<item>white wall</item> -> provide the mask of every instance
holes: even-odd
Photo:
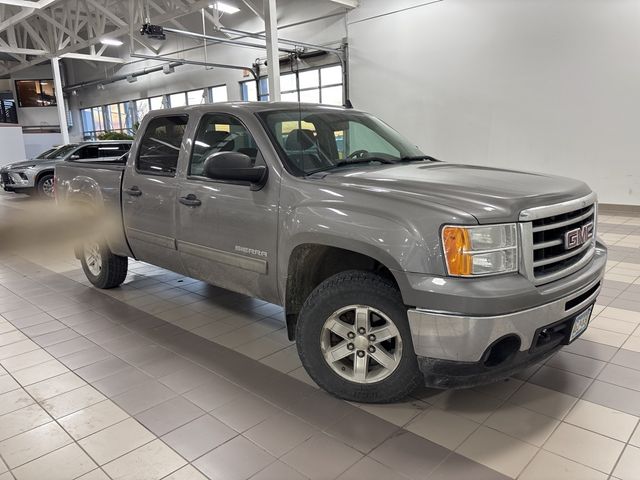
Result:
[[[55,146],[60,146],[63,142],[61,133],[27,133],[23,135],[25,153],[27,158],[34,158],[45,151]]]
[[[362,6],[348,15],[351,69],[351,98],[355,106],[373,112],[419,144],[424,151],[451,162],[471,163],[555,173],[582,179],[598,192],[602,202],[640,205],[640,135],[638,131],[640,107],[640,3],[635,0],[445,0],[436,3],[413,0],[362,0]]]
[[[0,123],[0,166],[27,159],[24,146],[22,130],[20,126]]]

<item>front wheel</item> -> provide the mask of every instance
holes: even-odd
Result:
[[[102,289],[108,289],[116,287],[122,284],[126,278],[128,267],[128,258],[116,255],[111,252],[107,245],[98,241],[92,241],[85,244],[82,249],[81,262],[84,273],[90,282],[95,286]]]
[[[37,192],[40,197],[47,198],[51,199],[54,198],[54,174],[46,174],[39,178],[36,188]]]
[[[296,342],[301,361],[309,374],[318,385],[340,398],[351,401],[373,403],[387,403],[403,399],[424,383],[423,377],[419,370],[414,350],[405,306],[396,287],[389,281],[373,273],[361,271],[346,271],[333,276],[321,283],[312,293],[302,307],[296,329]]]

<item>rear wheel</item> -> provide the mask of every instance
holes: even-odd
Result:
[[[89,281],[95,286],[102,289],[108,289],[116,287],[122,284],[126,278],[128,267],[128,258],[113,254],[108,247],[104,243],[97,241],[89,241],[83,247],[81,257],[80,257],[83,270]]]
[[[39,178],[37,185],[37,189],[38,195],[44,198],[54,198],[54,174],[46,174]]]
[[[299,355],[306,370],[316,383],[329,392],[343,399],[359,402],[380,403],[394,402],[403,399],[424,383],[413,348],[406,310],[397,288],[389,281],[373,273],[360,271],[346,271],[327,279],[314,290],[305,303],[300,313],[296,329],[296,339]]]

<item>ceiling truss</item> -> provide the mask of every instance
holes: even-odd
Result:
[[[122,59],[109,55],[109,47],[101,44],[103,38],[116,38],[132,33],[132,25],[140,25],[148,19],[155,23],[169,22],[179,28],[184,28],[179,18],[208,6],[211,0],[40,0],[36,1],[22,0],[0,0],[0,43],[0,75],[10,74],[40,63],[54,57],[71,58],[93,62],[123,63]],[[134,42],[157,54],[159,50],[139,35],[133,35]],[[216,20],[209,15],[211,21]]]

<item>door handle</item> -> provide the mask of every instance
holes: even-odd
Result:
[[[129,189],[124,189],[123,192],[131,196],[137,197],[142,195],[142,191],[136,186],[134,186]]]
[[[193,194],[188,194],[187,196],[179,198],[179,202],[185,205],[194,207],[199,206],[200,206],[202,202]]]

